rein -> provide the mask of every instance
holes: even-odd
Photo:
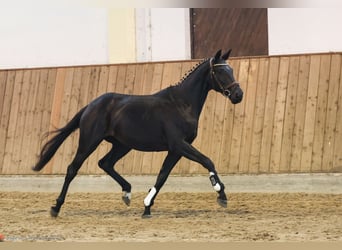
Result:
[[[225,89],[223,85],[217,77],[214,70],[214,67],[221,66],[227,66],[229,65],[224,63],[218,64],[213,64],[213,58],[211,58],[210,61],[210,67],[211,77],[217,84],[221,90],[221,92],[224,96],[228,97],[232,96],[230,95],[232,94],[230,89],[234,86],[237,85],[239,85],[239,82],[235,81],[231,83],[230,83]]]

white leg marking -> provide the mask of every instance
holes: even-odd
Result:
[[[146,206],[150,206],[151,202],[151,201],[157,192],[156,188],[154,186],[150,191],[149,193],[144,200],[144,205]]]

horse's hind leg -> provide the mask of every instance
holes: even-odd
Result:
[[[128,207],[130,205],[131,197],[131,184],[126,181],[119,173],[115,171],[114,167],[115,163],[127,154],[127,153],[132,149],[125,146],[118,142],[114,142],[116,143],[112,143],[112,148],[98,163],[99,167],[102,169],[117,182],[122,188],[123,193],[122,198],[122,199]]]
[[[100,139],[96,140],[93,140],[93,142],[85,142],[80,140],[76,155],[75,156],[71,164],[68,166],[67,171],[61,193],[60,194],[56,201],[56,205],[52,207],[50,213],[52,217],[57,217],[62,205],[64,204],[65,198],[70,184],[77,174],[81,166],[87,157],[94,151],[101,141]]]

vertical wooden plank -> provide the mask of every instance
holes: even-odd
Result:
[[[3,163],[3,174],[12,174],[16,173],[17,167],[18,162],[15,161],[15,157],[13,151],[16,145],[15,136],[17,120],[18,120],[21,95],[22,88],[23,82],[23,72],[23,70],[16,71],[15,76],[13,93],[9,113],[10,111],[7,133],[7,137],[5,151],[5,155]]]
[[[117,80],[115,86],[115,92],[122,94],[124,93],[124,85],[126,77],[127,65],[119,65],[118,67]]]
[[[50,127],[49,131],[55,130],[55,129],[59,128],[60,124],[61,112],[62,103],[64,90],[64,85],[66,74],[66,68],[62,68],[57,70],[56,77],[56,82],[54,90],[53,98],[51,115],[50,122]]]
[[[10,157],[9,152],[6,151],[8,140],[8,129],[11,124],[10,120],[12,107],[13,98],[14,98],[16,91],[15,93],[16,86],[15,88],[16,71],[9,71],[8,74],[6,81],[6,85],[3,102],[2,114],[0,122],[1,126],[0,127],[0,156],[2,157],[2,161],[0,163],[1,173],[5,175],[8,171],[8,167],[6,161],[8,161],[8,157]]]
[[[315,128],[313,142],[313,146],[311,172],[321,172],[322,170],[323,147],[325,122],[326,122],[327,102],[330,72],[331,55],[321,55],[321,61],[319,77],[318,89],[317,102],[317,106],[315,120]]]
[[[220,147],[220,158],[219,162],[220,168],[220,173],[222,174],[226,174],[230,172],[229,169],[229,165],[230,155],[232,140],[233,129],[234,117],[234,106],[230,101],[226,101],[225,104],[225,111],[223,123],[222,141]],[[239,73],[240,64],[240,60],[238,59],[232,59],[234,60],[230,60],[230,65],[233,69],[235,73],[236,72],[234,76],[236,80],[240,82]]]
[[[339,91],[337,108],[335,132],[334,134],[335,136],[334,154],[333,163],[333,167],[332,172],[342,172],[342,148],[340,144],[342,140],[342,69],[341,67],[340,76]]]
[[[147,65],[145,64],[136,64],[135,67],[135,73],[133,81],[133,95],[141,95],[143,90],[143,81],[145,76],[145,72],[147,68]]]
[[[160,91],[162,82],[163,75],[164,73],[164,69],[165,63],[157,63],[154,68],[152,83],[151,94],[153,94]]]
[[[292,147],[290,167],[291,172],[301,172],[301,161],[302,149],[304,134],[305,119],[306,113],[306,108],[308,89],[309,78],[310,68],[310,63],[311,57],[307,55],[303,56],[300,56],[298,81],[296,102],[295,105],[295,113],[293,134],[291,147]]]
[[[0,71],[0,174],[2,174],[3,162],[5,150],[6,138],[5,133],[6,135],[7,128],[8,116],[6,108],[7,104],[5,103],[9,101],[9,97],[6,97],[7,85],[7,78],[10,74],[9,71],[5,70],[7,71]],[[11,93],[13,91],[13,87],[12,89]],[[7,96],[9,93],[7,91]]]
[[[129,95],[133,94],[134,88],[134,82],[136,71],[136,65],[134,64],[131,64],[127,65],[126,75],[125,80],[123,84],[124,87],[123,92],[124,94],[128,94]]]
[[[78,102],[78,110],[88,105],[91,99],[91,97],[89,97],[90,79],[92,67],[82,67],[81,70],[82,73],[81,80],[80,94]]]
[[[2,112],[4,104],[4,99],[6,88],[6,83],[8,71],[6,70],[0,70],[0,117],[2,116]]]
[[[254,143],[252,140],[253,125],[255,109],[256,96],[256,92],[257,86],[256,82],[258,78],[259,64],[259,59],[250,59],[249,69],[248,72],[247,87],[245,99],[245,116],[244,120],[241,140],[240,153],[239,166],[238,171],[241,173],[253,173],[257,172],[257,169],[250,169],[249,162],[252,144]]]
[[[152,94],[152,89],[154,73],[156,65],[157,64],[151,63],[150,62],[147,66],[146,72],[143,83],[142,93],[143,95],[147,95]]]
[[[19,95],[20,99],[18,113],[18,117],[16,125],[14,139],[16,143],[13,149],[13,154],[16,167],[12,169],[15,174],[25,174],[31,171],[28,165],[27,159],[21,157],[24,155],[25,150],[28,150],[28,148],[23,148],[24,141],[25,127],[25,121],[28,107],[27,104],[30,97],[29,94],[30,80],[31,74],[31,70],[25,70],[23,73],[22,87],[21,91]]]
[[[249,159],[249,163],[251,172],[256,173],[260,171],[260,152],[262,139],[263,129],[263,124],[265,112],[266,97],[267,87],[267,83],[269,71],[269,58],[261,58],[259,61],[259,68],[258,77],[256,81],[256,93],[255,110],[252,135],[251,150]]]
[[[301,162],[301,166],[302,172],[310,172],[312,163],[312,151],[314,136],[315,119],[316,115],[317,103],[317,95],[319,79],[320,59],[320,55],[311,55],[311,61],[309,79],[308,92],[306,108],[305,123],[304,131],[303,146]]]
[[[98,69],[100,70],[99,75],[98,85],[97,96],[95,97],[98,97],[106,93],[107,92],[107,88],[109,79],[109,75],[110,71],[109,66],[102,66]]]
[[[280,163],[279,167],[280,171],[286,173],[290,172],[290,164],[292,155],[291,150],[292,152],[292,140],[294,128],[296,106],[297,90],[299,71],[299,57],[291,57],[290,60],[288,83],[287,94],[286,98],[285,111],[283,125],[283,134],[281,150]]]
[[[324,136],[323,153],[322,168],[322,172],[329,172],[333,171],[334,167],[333,162],[334,148],[335,144],[339,148],[339,141],[335,140],[337,113],[338,115],[338,100],[339,86],[341,74],[341,54],[332,55],[331,62],[330,76],[329,83],[329,87],[327,101],[328,99],[327,107],[325,129]]]
[[[265,116],[264,114],[263,131],[261,144],[260,155],[260,162],[259,173],[270,173],[270,157],[272,138],[273,127],[274,117],[276,98],[278,78],[280,57],[271,57],[270,60],[270,66],[269,71],[267,88],[266,95]]]
[[[275,173],[280,172],[279,166],[280,164],[281,151],[283,130],[284,118],[286,100],[287,86],[288,81],[289,61],[289,57],[282,57],[280,60],[279,72],[278,81],[277,92],[275,106],[274,123],[272,137],[272,143],[270,159],[270,172]]]
[[[109,68],[108,82],[107,85],[107,92],[114,92],[115,90],[115,88],[117,80],[118,70],[118,66],[116,65],[111,65]]]
[[[245,116],[245,112],[246,98],[244,98],[242,102],[235,106],[234,107],[234,120],[232,138],[230,154],[229,173],[238,173],[239,169],[240,152],[244,120]],[[240,85],[244,92],[244,96],[248,96],[247,89],[248,74],[250,65],[250,59],[241,59],[239,71],[239,75],[238,80],[239,78]]]
[[[52,101],[54,97],[54,89],[56,80],[57,70],[52,68],[53,69],[47,69],[47,77],[42,84],[46,85],[44,97],[43,112],[42,116],[41,129],[42,133],[44,133],[49,130],[50,122],[51,119]]]

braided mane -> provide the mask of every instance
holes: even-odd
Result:
[[[206,58],[204,59],[195,65],[186,73],[185,74],[180,80],[179,82],[174,85],[175,86],[177,86],[183,83],[197,68],[209,60],[211,58]]]

